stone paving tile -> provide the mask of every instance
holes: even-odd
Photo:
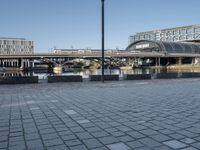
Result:
[[[140,147],[144,147],[144,144],[140,143],[142,142],[136,141],[131,141],[133,142],[128,142],[126,143],[129,147],[134,149]]]
[[[55,139],[53,139],[43,140],[44,145],[47,147],[59,145],[63,144],[63,141],[61,139],[57,138]]]
[[[190,138],[184,138],[186,139],[182,139],[181,141],[187,144],[190,144],[196,142],[196,141]]]
[[[151,148],[161,146],[161,143],[158,142],[150,138],[146,137],[146,138],[139,139],[140,142],[147,146]]]
[[[77,122],[80,124],[89,123],[90,121],[86,119],[82,120],[78,120]]]
[[[111,150],[130,150],[130,148],[126,145],[124,143],[120,142],[121,143],[116,143],[108,145],[106,146]]]
[[[98,147],[100,148],[91,149],[94,150],[111,150],[106,147]]]
[[[76,146],[70,147],[70,150],[89,150],[83,145],[80,145]]]
[[[78,113],[77,112],[73,110],[65,110],[64,112],[69,115],[73,115]]]
[[[199,149],[200,147],[200,142],[196,142],[198,143],[192,143],[191,145],[194,147]]]
[[[193,147],[187,147],[189,148],[180,149],[183,150],[199,150]]]
[[[76,135],[79,139],[84,140],[85,139],[89,139],[93,138],[93,136],[87,132],[80,132],[82,133],[77,133]]]
[[[158,135],[154,135],[150,137],[152,138],[159,142],[170,141],[168,140],[173,139],[167,136],[168,135],[160,134],[156,134]]]
[[[47,150],[70,150],[64,145],[59,145],[55,146],[47,147]]]
[[[130,131],[132,132],[128,132],[127,134],[136,139],[144,138],[146,136],[144,135],[139,132],[135,131]]]
[[[93,132],[92,135],[97,138],[108,136],[110,135],[106,132],[104,131],[100,131],[98,132]]]
[[[183,148],[187,146],[187,145],[183,143],[176,140],[171,140],[173,141],[169,141],[163,142],[164,144],[172,148],[177,149]]]
[[[43,144],[41,140],[30,140],[32,141],[28,141],[26,142],[28,150],[29,149],[36,149],[43,148]]]
[[[98,138],[99,141],[105,145],[119,142],[120,141],[116,138],[112,136],[106,136],[108,137],[104,137]]]
[[[104,145],[102,144],[97,140],[95,139],[86,139],[88,140],[83,140],[84,144],[90,149],[102,147]]]
[[[117,137],[117,140],[118,138],[121,142],[125,142],[134,141],[134,138],[131,137],[127,135],[124,136]]]
[[[166,146],[160,146],[158,147],[154,147],[153,150],[175,150]]]

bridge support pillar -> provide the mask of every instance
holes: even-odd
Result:
[[[11,60],[7,60],[9,61],[9,67],[12,67],[12,61]]]
[[[158,65],[160,68],[161,64],[161,58],[159,56],[158,61]]]
[[[192,64],[196,64],[196,58],[192,58]]]
[[[23,68],[23,62],[22,58],[19,58],[18,61],[18,68]]]
[[[2,67],[5,67],[5,60],[2,60]]]
[[[0,67],[3,67],[3,60],[1,58],[0,63]]]
[[[156,57],[156,61],[155,59],[156,63],[156,67],[160,67],[161,65],[160,61],[160,57]]]
[[[34,67],[34,60],[29,60],[29,67],[31,71]]]
[[[6,58],[5,63],[5,67],[8,67],[8,60]]]
[[[181,65],[182,63],[182,58],[180,57],[178,58],[177,59],[177,64]]]

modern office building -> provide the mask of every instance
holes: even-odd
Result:
[[[129,44],[133,43],[137,41],[143,40],[160,41],[177,42],[186,42],[184,41],[191,42],[200,42],[200,24],[196,25],[186,26],[172,28],[157,30],[150,31],[146,32],[142,32],[136,33],[136,34],[129,37]]]
[[[34,45],[33,41],[27,40],[24,38],[12,38],[4,37],[0,37],[0,55],[5,55],[22,54],[33,54],[34,52]]]

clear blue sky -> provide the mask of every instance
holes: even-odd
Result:
[[[72,46],[75,48],[94,48],[101,49],[101,43],[101,0],[1,0],[0,9],[1,18],[0,25],[0,36],[7,37],[23,37],[35,41],[35,52],[45,52],[50,51],[53,47],[60,48],[71,48]],[[128,36],[138,32],[185,25],[200,24],[200,0],[105,0],[105,27],[106,37],[105,48],[125,48],[128,44]]]

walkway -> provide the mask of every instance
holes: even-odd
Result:
[[[195,150],[200,149],[200,79],[178,79],[176,80],[131,81],[107,82],[103,85],[101,82],[95,83],[90,82],[86,83],[68,83],[20,85],[0,85],[0,149],[11,150],[84,150],[168,150],[172,149],[189,150]]]

